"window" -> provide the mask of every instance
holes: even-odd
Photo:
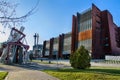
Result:
[[[96,20],[96,22],[100,25],[101,25],[101,21]]]
[[[96,13],[98,14],[95,15],[101,19],[100,14]]]
[[[108,37],[106,37],[105,40],[108,40]]]
[[[103,45],[107,47],[110,45],[108,44]]]

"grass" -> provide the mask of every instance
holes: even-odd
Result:
[[[50,61],[46,61],[36,60],[32,60],[32,62],[34,62],[44,64],[54,64],[51,60],[51,63],[48,62]]]
[[[92,67],[89,69],[84,70],[70,69],[66,69],[52,70],[45,70],[43,71],[51,75],[60,79],[61,80],[120,80],[120,68],[114,68],[100,67]]]
[[[0,80],[4,80],[8,73],[9,72],[0,72]]]

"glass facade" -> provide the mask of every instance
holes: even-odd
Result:
[[[56,38],[54,38],[53,49],[53,55],[59,54],[58,53],[58,47],[59,41],[58,37]]]
[[[66,33],[64,37],[63,50],[63,54],[70,54],[71,52],[71,33],[67,33],[67,35]]]
[[[85,12],[81,14],[79,14],[80,18],[79,16],[80,19],[77,20],[79,20],[78,23],[78,33],[79,31],[78,38],[78,47],[82,46],[81,45],[85,46],[85,48],[89,50],[90,51],[91,51],[92,45],[92,19],[91,15],[92,17],[91,12],[93,10],[90,9]]]
[[[79,47],[78,48],[82,45],[85,46],[86,49],[90,51],[91,51],[92,47],[92,13],[91,15],[92,9],[90,9],[80,14],[78,12],[77,16],[78,24],[77,23],[78,27],[78,44],[75,44]],[[72,33],[70,32],[65,34],[64,33],[64,38],[62,39],[64,39],[62,43],[63,45],[62,50],[64,51],[61,51],[63,56],[71,54],[71,46],[72,40],[71,42],[72,35],[71,37]],[[55,37],[57,38],[54,38],[53,47],[53,51],[52,55],[54,55],[58,54],[58,51],[60,50],[58,50],[60,46],[59,45],[59,37]],[[46,50],[45,55],[49,55],[49,53],[50,41],[47,41],[46,44]]]
[[[49,56],[49,51],[50,45],[50,41],[46,41],[46,45],[45,56]]]

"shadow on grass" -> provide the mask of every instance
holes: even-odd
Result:
[[[8,74],[8,72],[0,72],[0,80],[4,80],[5,78]]]
[[[96,72],[100,72],[112,74],[119,74],[120,76],[120,70],[114,69],[89,69],[85,71]]]
[[[79,69],[81,70],[77,69],[60,69],[56,70],[52,70],[53,72],[81,72],[92,73],[90,72],[95,73],[103,73],[115,75],[120,75],[120,69],[116,70],[118,69],[87,69],[83,70]],[[50,70],[50,71],[51,71],[51,70]]]

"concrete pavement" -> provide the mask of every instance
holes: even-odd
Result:
[[[9,72],[9,73],[5,80],[60,80],[47,74],[43,72],[36,70],[20,70],[22,71],[13,72]]]
[[[5,71],[9,72],[6,78],[4,79],[7,80],[60,80],[47,74],[39,70],[46,69],[53,69],[56,67],[42,65],[31,63],[33,64],[23,65],[6,65],[0,64],[0,71]],[[35,66],[37,67],[34,67]]]

